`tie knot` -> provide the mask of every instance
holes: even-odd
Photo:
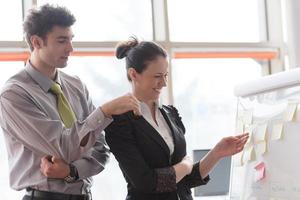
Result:
[[[62,94],[63,93],[59,84],[55,83],[51,86],[50,91],[57,95],[60,94]]]

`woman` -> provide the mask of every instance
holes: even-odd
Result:
[[[126,200],[188,200],[192,199],[190,188],[205,184],[210,180],[208,174],[217,162],[224,157],[233,155],[241,151],[248,138],[248,134],[243,134],[233,137],[225,137],[199,162],[193,164],[190,158],[186,155],[185,128],[183,124],[176,108],[172,106],[160,105],[158,100],[162,88],[166,86],[168,71],[168,62],[166,52],[159,46],[152,42],[139,42],[134,38],[126,42],[119,44],[116,51],[116,55],[118,59],[126,58],[127,78],[131,82],[133,95],[140,101],[141,111],[141,116],[134,115],[133,111],[113,117],[113,122],[105,129],[107,142],[112,152],[116,158],[127,182],[128,193]]]

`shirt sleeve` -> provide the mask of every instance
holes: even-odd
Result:
[[[136,189],[146,193],[160,193],[174,191],[176,190],[176,178],[175,171],[172,167],[162,168],[158,168],[154,169],[150,167],[144,159],[139,150],[137,145],[129,119],[126,119],[125,115],[121,115],[121,117],[114,118],[114,122],[109,125],[105,130],[106,134],[105,133],[106,140],[111,150],[118,162],[121,169],[125,175],[128,180]]]
[[[73,162],[72,163],[76,168],[78,172],[79,179],[85,179],[93,176],[99,173],[103,170],[104,170],[105,166],[109,159],[109,149],[105,141],[104,134],[101,134],[97,139],[95,145],[80,159]]]
[[[105,118],[100,108],[94,110],[85,120],[81,121],[77,120],[70,129],[64,127],[60,120],[52,120],[39,105],[30,98],[30,95],[23,90],[15,86],[13,89],[7,90],[2,93],[0,99],[0,122],[4,132],[9,134],[9,136],[18,141],[32,151],[42,156],[47,155],[54,155],[63,159],[69,163],[80,158],[82,154],[95,145],[95,139],[101,132],[112,120]],[[83,147],[80,146],[80,142],[88,133],[90,137],[88,143]]]

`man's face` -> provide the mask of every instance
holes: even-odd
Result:
[[[73,34],[71,27],[68,27],[54,26],[51,32],[48,33],[43,41],[40,49],[39,50],[39,55],[41,60],[45,66],[47,66],[57,68],[62,68],[66,66],[67,64],[68,58],[73,50],[72,42]]]

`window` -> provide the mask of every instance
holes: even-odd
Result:
[[[73,29],[75,36],[73,41],[114,41],[125,40],[134,35],[148,40],[152,40],[152,24],[151,1],[147,0],[109,0],[111,1],[103,0],[87,0],[83,2],[81,1],[57,0],[38,0],[38,6],[47,3],[62,5],[68,7],[75,16],[77,21],[76,22]]]
[[[180,0],[168,0],[168,7],[170,31],[170,38],[172,41],[199,42],[259,42],[263,40],[261,32],[264,32],[264,19],[258,17],[265,16],[260,14],[264,10],[261,4],[259,4],[262,0],[225,0],[188,0],[184,1]]]
[[[125,94],[130,90],[130,85],[127,79],[124,59],[120,60],[114,57],[88,57],[71,57],[66,68],[62,69],[67,73],[73,75],[77,75],[87,86],[89,90],[90,95],[93,99],[93,103],[98,106],[102,105],[104,102],[121,95],[121,94]]]
[[[5,5],[1,5],[0,8],[0,26],[2,27],[0,33],[0,41],[20,41],[23,39],[22,22],[22,1],[18,0],[11,0],[9,1],[5,1]],[[3,0],[1,4],[4,4]]]
[[[189,150],[202,149],[211,149],[222,137],[235,134],[235,127],[236,99],[233,94],[233,90],[235,85],[248,79],[253,79],[261,76],[261,65],[251,59],[176,59],[172,61],[173,67],[172,73],[173,77],[173,85],[174,103],[178,108],[186,128],[186,132],[187,146]]]

